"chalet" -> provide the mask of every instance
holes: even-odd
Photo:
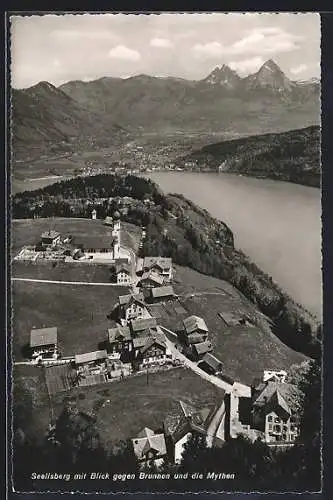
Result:
[[[118,326],[114,328],[108,329],[108,351],[112,354],[119,354],[119,355],[125,351],[130,352],[132,349],[132,340],[131,333],[129,327],[125,326]]]
[[[49,247],[54,247],[58,244],[60,243],[60,233],[56,231],[52,230],[50,230],[42,233],[41,238],[41,243],[42,247],[46,248]]]
[[[198,359],[202,358],[205,354],[211,352],[213,349],[213,347],[210,341],[206,341],[198,343],[192,345],[192,351],[195,358]]]
[[[58,356],[57,349],[57,327],[50,327],[48,328],[36,329],[32,329],[30,333],[30,347],[32,351],[32,357],[34,358],[38,357],[47,358],[54,358]]]
[[[75,365],[77,366],[84,365],[97,366],[105,362],[107,358],[107,351],[105,350],[100,350],[98,351],[90,352],[82,354],[75,355]]]
[[[299,427],[292,409],[296,388],[290,384],[285,383],[268,381],[260,384],[253,390],[251,418],[252,418],[252,427],[264,433],[265,438],[265,442],[269,444],[282,442],[291,443],[295,442],[299,434]]]
[[[131,269],[129,264],[123,263],[117,263],[116,268],[116,272],[117,284],[121,284],[123,285],[130,284],[132,280],[131,273]]]
[[[111,236],[100,236],[86,235],[84,236],[75,236],[72,241],[72,242],[76,248],[80,248],[83,252],[88,253],[113,253],[113,247],[114,241]]]
[[[191,333],[185,337],[185,343],[188,345],[192,345],[202,343],[206,341],[207,337],[206,335],[198,333]]]
[[[156,318],[152,317],[150,317],[146,319],[134,319],[130,320],[130,325],[132,336],[146,336],[151,335],[155,333],[156,334],[158,328],[157,326],[157,322]]]
[[[134,453],[137,458],[139,462],[140,466],[150,466],[154,465],[158,467],[162,465],[167,453],[165,438],[164,434],[162,433],[155,434],[155,432],[148,428],[144,428],[138,435],[136,438],[132,439],[132,444]]]
[[[164,282],[164,277],[159,274],[155,272],[147,271],[148,272],[144,272],[141,278],[138,283],[138,286],[142,288],[152,288],[162,286]]]
[[[207,326],[203,318],[193,315],[192,315],[183,321],[185,333],[187,336],[191,334],[195,333],[208,336],[208,331],[209,331]]]
[[[160,302],[168,300],[175,298],[175,293],[172,286],[163,286],[159,287],[151,288],[150,293],[150,301],[156,303],[156,302]]]
[[[167,350],[166,345],[164,339],[162,335],[155,334],[154,336],[140,337],[133,339],[134,359],[136,366],[140,369],[144,368],[151,365],[163,364],[171,357],[169,352]]]
[[[161,275],[166,281],[170,281],[172,278],[172,259],[165,257],[144,257],[142,267],[143,272],[153,271]]]
[[[209,352],[207,352],[203,357],[201,362],[198,365],[201,369],[207,372],[207,373],[215,375],[217,373],[221,371],[223,366],[221,361],[219,360],[213,355]]]
[[[151,317],[149,312],[144,302],[144,298],[142,292],[137,294],[131,294],[127,295],[119,296],[118,300],[119,310],[120,319],[126,322],[130,321],[134,319],[143,319]]]
[[[210,405],[200,408],[187,404],[182,401],[178,401],[175,405],[173,410],[166,418],[163,423],[163,427],[167,442],[168,454],[173,461],[177,464],[181,462],[183,452],[185,445],[192,435],[201,435],[206,437],[207,435],[208,428],[215,414],[215,405]]]

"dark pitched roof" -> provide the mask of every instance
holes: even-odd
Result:
[[[129,327],[125,326],[117,326],[117,327],[109,329],[108,330],[108,338],[110,343],[117,341],[126,340],[131,340],[131,333]]]
[[[142,293],[138,293],[136,294],[130,294],[119,296],[118,299],[119,305],[123,306],[128,304],[133,300],[140,302],[140,303],[144,301],[144,297]]]
[[[208,328],[203,318],[193,315],[187,318],[183,321],[186,332],[189,334],[198,329],[208,332]]]
[[[191,344],[196,344],[204,342],[206,338],[206,336],[202,334],[198,333],[192,333],[187,336],[187,341]]]
[[[142,353],[146,352],[149,348],[156,344],[164,349],[166,348],[166,345],[164,341],[156,337],[149,337],[145,345],[140,349],[141,354]]]
[[[188,433],[194,430],[205,435],[216,409],[215,405],[207,405],[203,407],[199,407],[191,405],[180,400],[176,405],[172,412],[168,414],[164,421],[163,426],[166,434],[172,437],[172,441],[176,442]]]
[[[253,401],[253,405],[261,407],[267,404],[278,405],[286,412],[290,415],[292,414],[291,408],[297,392],[297,387],[291,384],[279,382],[271,381],[267,381],[264,385],[260,384],[254,394]]]
[[[30,333],[30,347],[37,347],[44,346],[57,343],[57,328],[55,327],[51,327],[47,328],[37,329],[32,329]]]
[[[164,283],[164,278],[158,274],[151,271],[146,271],[142,276],[139,282],[140,283],[145,280],[149,280],[153,282],[154,283],[161,285]]]
[[[130,324],[131,326],[132,331],[135,332],[146,330],[151,328],[155,328],[157,327],[157,323],[156,318],[148,318],[146,319],[141,319],[131,320]]]
[[[94,250],[103,249],[111,249],[113,242],[113,237],[109,236],[79,235],[73,237],[72,243],[76,246],[82,246],[86,249],[96,249]]]
[[[131,270],[131,268],[129,264],[127,263],[117,263],[116,266],[116,274],[118,274],[120,272],[124,271],[129,274]]]
[[[208,352],[209,353],[206,353],[202,359],[202,363],[203,362],[207,364],[215,370],[218,370],[222,364],[222,362],[213,355],[212,354]]]
[[[172,286],[161,286],[163,287],[152,288],[151,290],[151,294],[153,298],[157,298],[170,297],[175,295],[175,293]]]
[[[207,341],[199,343],[193,345],[193,347],[197,354],[200,355],[204,354],[213,350],[213,347],[210,341]]]
[[[152,267],[158,266],[159,267],[163,270],[169,270],[172,264],[172,260],[171,258],[163,257],[145,257],[143,263],[143,268],[145,269],[149,269]]]
[[[105,350],[100,350],[98,351],[90,352],[82,354],[79,354],[75,356],[75,362],[76,364],[87,363],[93,361],[95,361],[107,358],[107,351]]]

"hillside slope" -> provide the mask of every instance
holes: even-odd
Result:
[[[115,124],[110,118],[97,116],[92,112],[84,108],[65,93],[47,82],[42,82],[28,89],[12,91],[12,146],[15,157],[27,152],[30,157],[41,152],[52,151],[70,151],[76,147],[84,147],[105,141],[107,136],[110,143],[113,137],[122,132],[122,128]]]
[[[320,187],[320,130],[318,126],[313,126],[278,134],[267,134],[211,144],[177,160],[177,164],[182,167],[189,162],[195,164],[197,169],[208,168],[217,171],[227,172],[299,183],[317,187]]]
[[[40,190],[16,194],[13,199],[12,212],[14,218],[49,217],[72,217],[74,212],[77,217],[90,217],[94,202],[100,219],[120,208],[115,199],[109,201],[109,197],[124,196],[131,198],[126,210],[121,212],[123,220],[141,227],[146,226],[146,236],[141,251],[142,255],[163,255],[172,257],[175,263],[227,281],[241,292],[267,316],[272,320],[276,334],[287,345],[310,356],[319,356],[321,351],[321,326],[317,318],[311,314],[284,292],[272,279],[255,265],[239,250],[235,249],[233,235],[229,227],[181,195],[166,195],[151,181],[130,175],[126,176],[97,175],[89,178],[78,178],[57,183]],[[87,200],[95,200],[88,206]]]

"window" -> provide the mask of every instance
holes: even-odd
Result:
[[[281,431],[281,426],[279,425],[274,425],[274,431],[280,433]]]
[[[271,416],[273,415],[269,415],[267,420],[269,421],[267,422],[272,422],[273,417]]]
[[[275,417],[274,420],[274,422],[279,423],[280,421],[279,417]]]
[[[268,430],[271,431],[272,429],[272,424],[268,424]]]

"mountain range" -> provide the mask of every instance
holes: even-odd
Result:
[[[319,124],[320,116],[320,85],[318,81],[295,82],[289,79],[274,61],[268,60],[257,72],[243,78],[226,65],[216,67],[206,78],[197,81],[170,77],[156,77],[145,75],[138,75],[124,79],[109,77],[87,82],[79,81],[70,81],[57,88],[45,81],[25,90],[13,90],[12,108],[14,149],[42,145],[46,147],[78,141],[85,147],[98,144],[111,145],[113,140],[121,140],[125,130],[129,133],[220,133],[230,137],[282,131]]]

